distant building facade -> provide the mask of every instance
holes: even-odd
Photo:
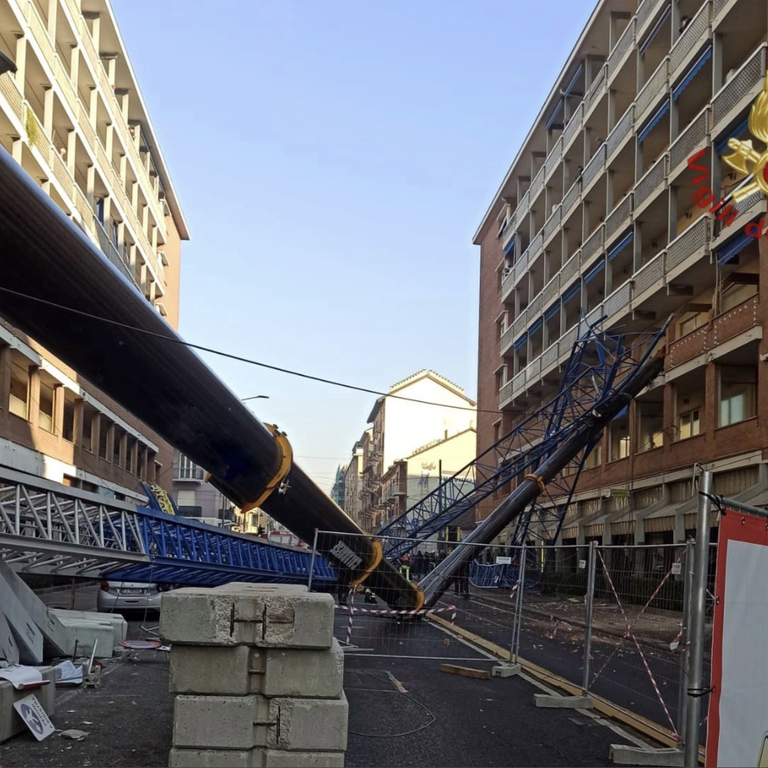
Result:
[[[343,509],[359,526],[361,522],[362,502],[361,494],[362,488],[363,460],[363,450],[361,441],[357,441],[353,447],[351,458],[346,467],[344,488],[345,492]]]
[[[236,507],[216,489],[205,481],[205,471],[177,450],[174,455],[174,467],[172,496],[180,514],[189,517],[196,518],[208,524],[230,527],[241,521],[236,517]],[[250,517],[246,523],[250,531]]]

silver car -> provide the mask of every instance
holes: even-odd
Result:
[[[153,583],[101,580],[97,601],[97,611],[102,612],[118,612],[136,610],[160,611],[161,591],[158,585]]]

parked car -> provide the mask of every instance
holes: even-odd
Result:
[[[117,581],[102,580],[100,586],[97,599],[97,610],[101,612],[144,611],[144,610],[159,611],[162,591],[160,585],[141,582]]]

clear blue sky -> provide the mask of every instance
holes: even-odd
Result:
[[[459,2],[428,0],[216,0],[111,0],[193,236],[183,249],[181,331],[188,340],[270,363],[381,390],[421,368],[432,368],[476,394],[478,251],[470,242],[477,225],[593,8],[595,0],[478,0]],[[324,489],[364,428],[374,397],[210,357],[209,362],[241,397],[266,393],[271,399],[252,402],[254,413],[286,430],[301,464]]]

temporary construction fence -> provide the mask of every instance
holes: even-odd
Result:
[[[583,689],[660,725],[682,740],[686,700],[686,613],[693,563],[693,545],[600,545],[502,547],[497,545],[421,542],[401,568],[415,583],[455,546],[472,546],[474,559],[469,569],[454,579],[436,604],[416,612],[394,612],[362,586],[338,594],[336,634],[349,655],[437,660],[464,659],[472,653],[461,638],[477,637],[509,652],[513,660],[531,662]],[[705,631],[711,636],[711,603]],[[708,658],[704,660],[704,680],[709,680]],[[703,739],[705,722],[700,728]]]

